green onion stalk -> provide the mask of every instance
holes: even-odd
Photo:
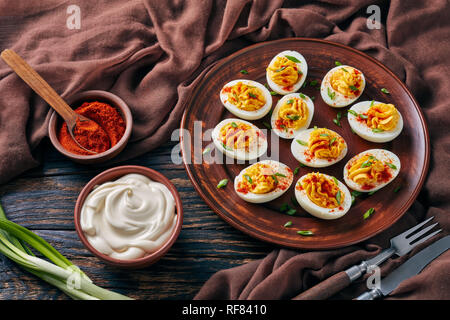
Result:
[[[38,277],[61,290],[73,299],[86,300],[129,300],[131,298],[102,288],[93,284],[92,280],[75,265],[60,253],[45,240],[24,227],[12,222],[7,219],[3,209],[0,204],[0,253],[16,263],[25,270]],[[30,248],[31,247],[48,259],[49,261],[36,256]]]

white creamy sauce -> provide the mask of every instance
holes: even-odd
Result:
[[[140,258],[157,250],[164,245],[171,235],[176,225],[177,216],[175,210],[175,202],[172,194],[165,185],[151,180],[144,175],[136,174],[128,174],[115,181],[105,183],[95,187],[87,197],[82,207],[80,221],[82,230],[90,244],[98,251],[115,259],[127,260]]]

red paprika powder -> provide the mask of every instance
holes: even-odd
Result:
[[[85,102],[74,111],[92,120],[93,121],[78,121],[73,133],[77,141],[84,147],[95,152],[100,153],[105,151],[117,144],[124,134],[126,126],[122,117],[118,111],[109,104],[96,101],[94,102]],[[80,155],[91,155],[93,154],[80,148],[72,138],[67,128],[67,124],[63,122],[58,132],[58,139],[62,146],[69,152]]]

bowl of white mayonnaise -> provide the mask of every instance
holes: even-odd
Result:
[[[105,171],[95,177],[83,188],[76,202],[74,213],[75,225],[78,236],[85,246],[96,256],[107,263],[118,267],[135,268],[141,268],[157,262],[170,248],[177,239],[182,227],[183,213],[181,199],[174,185],[162,174],[152,169],[140,166],[120,166]]]

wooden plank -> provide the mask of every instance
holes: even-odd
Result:
[[[192,299],[207,279],[217,271],[236,266],[265,257],[274,247],[254,239],[231,227],[213,213],[197,194],[192,186],[182,165],[173,165],[170,160],[171,149],[175,143],[170,142],[147,154],[127,162],[151,167],[166,175],[176,186],[183,200],[184,215],[183,228],[177,241],[165,257],[152,266],[139,270],[123,270],[106,265],[85,249],[74,230],[73,211],[76,199],[83,186],[94,176],[105,169],[82,166],[68,161],[54,151],[46,152],[43,165],[24,174],[10,182],[0,187],[0,199],[9,219],[35,231],[76,264],[89,275],[96,284],[138,299]],[[68,299],[61,292],[33,276],[24,272],[13,263],[1,255],[0,260],[0,299]]]

